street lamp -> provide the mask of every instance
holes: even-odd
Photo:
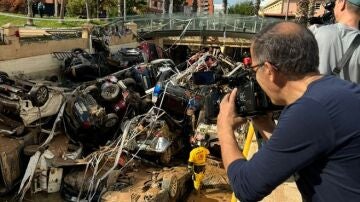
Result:
[[[127,11],[126,6],[126,1],[128,0],[124,0],[124,16],[123,14],[124,18],[124,23],[126,20],[126,9]]]
[[[290,0],[287,0],[287,7],[286,11],[285,20],[286,22],[288,20],[288,16],[289,8]]]

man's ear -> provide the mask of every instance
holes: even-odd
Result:
[[[279,71],[275,66],[268,62],[265,62],[264,65],[265,72],[268,76],[271,82],[272,82],[276,85],[280,87],[284,86],[285,84],[284,75],[280,72]]]
[[[346,7],[346,4],[349,3],[345,0],[341,1],[339,1],[340,6],[339,4],[341,11],[344,11]]]
[[[275,73],[276,69],[273,68],[273,65],[268,62],[265,62],[264,65],[264,71],[266,75],[267,73],[267,75],[273,83],[276,78],[276,74],[275,76],[276,72]]]

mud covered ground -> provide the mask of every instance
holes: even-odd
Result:
[[[210,161],[210,162],[206,169],[207,176],[204,180],[204,186],[200,193],[193,191],[189,193],[184,201],[191,202],[227,202],[231,200],[232,193],[229,186],[227,184],[227,179],[226,174],[224,169],[220,168],[219,169],[220,165]],[[291,178],[288,181],[282,184],[277,188],[268,196],[261,201],[268,202],[301,202],[301,197],[295,184]],[[60,193],[51,194],[43,193],[39,193],[32,195],[28,194],[23,201],[34,202],[57,202],[64,201],[61,197]],[[250,149],[250,153],[249,157],[251,157],[257,150],[256,140],[254,139]],[[0,197],[0,201],[10,201],[11,196],[6,197]],[[144,176],[139,176],[142,180],[146,180],[148,177]],[[143,175],[149,172],[143,172]]]

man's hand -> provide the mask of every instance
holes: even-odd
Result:
[[[242,124],[248,121],[244,118],[238,117],[235,111],[235,101],[237,89],[235,87],[230,94],[225,95],[220,104],[220,111],[217,118],[217,130],[224,131],[233,131]]]
[[[254,126],[266,140],[270,139],[271,136],[275,127],[275,123],[273,119],[272,118],[272,114],[268,114],[266,115],[260,116],[256,116],[251,119]]]
[[[237,90],[236,88],[229,94],[225,95],[220,105],[220,110],[219,114],[217,118],[217,129],[219,140],[221,147],[221,151],[224,167],[227,172],[228,167],[230,163],[238,159],[243,159],[245,158],[242,154],[234,137],[234,130],[243,123],[247,121],[245,118],[237,117],[235,110],[235,99]]]

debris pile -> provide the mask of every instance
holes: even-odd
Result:
[[[181,68],[184,64],[176,66],[171,59],[164,59],[162,54],[154,44],[143,43],[136,49],[122,49],[111,55],[106,43],[94,39],[95,54],[91,54],[79,48],[63,54],[57,54],[63,62],[59,78],[51,81],[31,81],[24,78],[11,78],[5,73],[0,73],[0,134],[0,167],[1,171],[0,182],[0,194],[5,194],[14,189],[16,184],[21,183],[16,196],[22,201],[27,191],[35,192],[44,191],[50,193],[61,191],[63,198],[69,201],[87,200],[122,201],[168,201],[185,197],[191,186],[191,175],[185,167],[192,146],[200,139],[208,141],[206,145],[214,156],[208,170],[210,178],[204,180],[204,186],[227,186],[227,178],[216,176],[222,164],[215,158],[220,156],[217,140],[215,123],[221,97],[234,87],[232,78],[236,75],[244,75],[248,72],[242,63],[236,63],[217,49],[197,52],[185,62],[186,68]],[[244,139],[240,130],[239,140]]]

